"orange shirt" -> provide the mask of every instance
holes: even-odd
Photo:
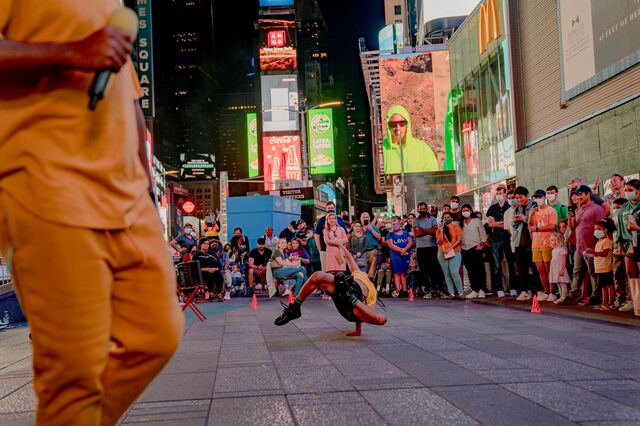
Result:
[[[140,89],[130,60],[117,74],[113,75],[107,93],[94,112],[88,109],[88,91],[95,73],[71,70],[28,76],[20,73],[0,81],[0,190],[41,218],[63,224],[98,229],[117,229],[129,226],[138,215],[141,197],[147,196],[148,181],[138,156],[139,141],[134,104]],[[108,16],[121,5],[118,0],[65,0],[53,1],[31,0],[0,0],[0,38],[26,43],[78,41],[105,26]]]
[[[450,249],[450,243],[462,239],[462,229],[455,222],[448,226],[450,237],[447,241],[441,228],[438,228],[436,232],[436,237],[438,245],[438,250],[444,252]],[[461,245],[459,244],[453,249],[457,252],[461,252]]]
[[[540,207],[537,212],[531,211],[531,217],[530,224],[539,228],[541,228],[552,224],[557,226],[558,219],[556,210],[552,207],[546,206],[544,207]],[[532,232],[532,248],[551,248],[550,238],[554,231],[547,231],[543,232]]]

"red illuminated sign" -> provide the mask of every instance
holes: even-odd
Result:
[[[283,136],[270,136],[262,138],[265,190],[274,190],[277,181],[286,180],[301,180],[301,167],[300,160],[301,140],[299,135],[287,135]]]
[[[195,205],[194,203],[190,201],[186,201],[182,206],[182,210],[186,213],[188,214],[192,213],[195,209]]]
[[[273,31],[269,31],[267,35],[267,41],[268,47],[272,48],[285,47],[287,38],[285,30],[275,30]]]

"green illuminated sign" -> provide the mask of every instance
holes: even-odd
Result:
[[[308,112],[308,120],[307,127],[309,135],[309,146],[310,144],[309,156],[310,170],[311,174],[328,174],[335,173],[335,163],[333,122],[332,109],[327,108],[323,109],[313,109]]]
[[[248,155],[249,177],[257,177],[259,174],[258,151],[257,122],[257,117],[256,113],[247,113],[247,133],[248,151]]]

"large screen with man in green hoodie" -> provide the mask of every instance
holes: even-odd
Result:
[[[448,50],[416,53],[381,56],[379,61],[383,138],[382,145],[384,174],[417,173],[433,172],[454,169],[453,145],[446,141],[447,105],[450,88],[449,59]]]

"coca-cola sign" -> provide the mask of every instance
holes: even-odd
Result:
[[[265,190],[269,191],[276,188],[276,183],[281,180],[301,180],[302,175],[301,170],[300,154],[301,150],[301,140],[299,135],[285,135],[283,136],[266,136],[262,138]]]

